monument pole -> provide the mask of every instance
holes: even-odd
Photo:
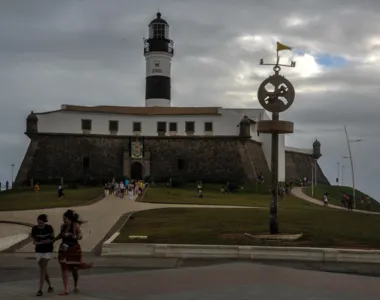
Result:
[[[281,67],[295,67],[296,64],[293,60],[290,65],[280,64],[279,52],[285,50],[291,50],[291,48],[278,42],[277,45],[277,55],[275,64],[266,64],[262,58],[260,61],[260,65],[269,65],[274,66],[273,68],[274,74],[270,76],[262,82],[258,90],[258,101],[264,109],[272,113],[272,120],[262,120],[258,122],[257,127],[258,133],[271,134],[271,171],[272,175],[271,182],[271,192],[272,194],[270,206],[270,223],[269,225],[271,234],[279,234],[278,215],[278,194],[279,174],[278,170],[279,164],[279,134],[284,134],[293,133],[294,129],[294,125],[293,122],[280,120],[280,113],[288,109],[293,104],[295,97],[295,91],[293,86],[290,81],[286,79],[283,75],[280,75]]]

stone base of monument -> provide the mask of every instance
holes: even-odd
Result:
[[[264,133],[271,134],[275,133],[280,134],[286,134],[293,133],[294,131],[294,123],[289,121],[279,120],[262,120],[257,123],[257,131],[260,133]]]
[[[247,233],[245,233],[245,236],[256,240],[276,241],[294,241],[300,239],[303,235],[302,233],[298,234],[270,234],[254,235]]]

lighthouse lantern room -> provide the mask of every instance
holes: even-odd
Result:
[[[144,53],[146,60],[146,83],[145,106],[149,107],[154,106],[162,106],[166,107],[171,106],[171,61],[174,53],[173,46],[173,41],[169,39],[169,25],[165,20],[161,18],[161,13],[157,13],[157,17],[149,23],[149,38],[144,40]]]

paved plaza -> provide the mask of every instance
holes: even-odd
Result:
[[[80,283],[81,294],[71,294],[66,299],[79,300],[165,300],[224,299],[301,300],[329,300],[378,299],[380,295],[380,278],[348,275],[311,271],[249,263],[232,263],[226,264],[198,267],[190,267],[144,271],[108,273],[104,274],[82,275]],[[0,299],[24,300],[33,299],[37,284],[35,280],[0,283]],[[63,299],[57,294],[62,286],[60,278],[55,278],[53,282],[57,293],[44,295],[43,299]]]

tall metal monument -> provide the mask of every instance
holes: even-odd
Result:
[[[273,68],[274,74],[270,76],[262,82],[258,90],[258,98],[259,102],[264,109],[272,113],[272,120],[262,120],[258,122],[257,127],[258,133],[272,134],[271,145],[271,155],[272,191],[271,189],[272,197],[270,207],[270,234],[279,234],[278,215],[278,183],[279,141],[279,134],[286,134],[293,133],[294,129],[294,125],[293,122],[285,121],[279,119],[279,114],[285,111],[293,104],[295,97],[295,91],[291,82],[282,75],[280,75],[281,67],[295,67],[296,63],[293,61],[288,65],[284,64],[280,64],[279,52],[285,50],[291,50],[291,48],[287,46],[277,42],[277,59],[275,64],[266,64],[262,58],[260,61],[260,65],[267,65],[274,66]]]

